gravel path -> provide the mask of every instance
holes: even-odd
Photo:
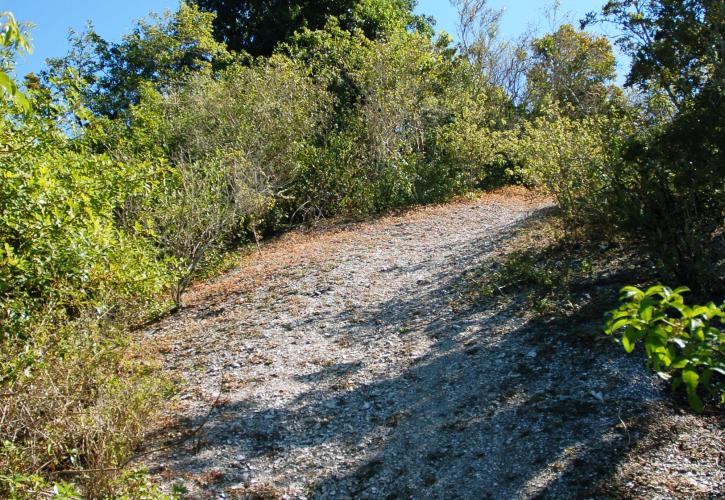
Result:
[[[289,234],[264,247],[262,255],[246,257],[238,269],[189,293],[188,308],[154,326],[146,334],[164,355],[166,368],[182,380],[182,391],[150,439],[149,448],[204,426],[190,437],[144,459],[165,488],[180,487],[189,498],[576,498],[622,496],[656,498],[714,498],[724,494],[722,420],[717,416],[697,417],[671,407],[662,385],[644,369],[640,358],[624,356],[610,345],[601,345],[535,327],[509,309],[457,308],[463,273],[505,248],[507,238],[548,205],[512,190],[474,200],[420,208],[374,221]]]

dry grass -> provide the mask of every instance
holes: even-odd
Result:
[[[153,375],[155,369],[129,340],[112,327],[88,320],[81,320],[54,327],[36,328],[31,339],[5,343],[0,358],[0,382],[0,495],[36,497],[53,482],[64,481],[74,484],[88,497],[93,498],[109,494],[117,485],[118,478],[125,474],[124,465],[142,439],[145,421],[161,404],[164,387]]]

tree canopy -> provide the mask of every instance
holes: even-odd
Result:
[[[671,99],[678,106],[699,92],[714,75],[716,71],[723,71],[723,53],[725,49],[725,3],[719,0],[611,0],[602,8],[605,18],[617,24],[621,30],[619,44],[633,59],[627,81],[627,85],[637,85],[649,91],[664,91]]]
[[[532,64],[528,74],[529,93],[534,108],[538,109],[547,98],[575,109],[581,116],[599,111],[607,97],[608,85],[615,77],[615,58],[610,44],[606,38],[579,31],[569,24],[564,24],[555,32],[534,40],[532,44]]]
[[[202,72],[221,67],[231,61],[231,55],[223,44],[215,40],[212,33],[213,14],[203,12],[194,6],[182,3],[177,12],[151,16],[150,20],[142,20],[117,43],[105,41],[89,24],[88,30],[82,33],[71,33],[71,51],[64,57],[50,61],[49,74],[59,78],[69,67],[86,82],[86,103],[93,111],[108,116],[118,116],[131,105],[138,102],[141,88],[146,81],[161,87],[167,86],[192,73]]]
[[[378,38],[394,26],[412,26],[425,23],[423,19],[412,14],[416,0],[322,0],[318,1],[302,0],[192,0],[202,11],[215,13],[214,32],[217,39],[225,43],[230,50],[247,52],[254,56],[269,56],[280,42],[288,41],[293,34],[303,28],[314,30],[323,28],[330,17],[337,17],[345,29],[361,28],[370,39]]]

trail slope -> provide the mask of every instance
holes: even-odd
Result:
[[[246,497],[251,498],[532,498],[540,495],[558,498],[615,495],[625,491],[650,498],[701,497],[723,494],[723,470],[717,466],[724,449],[717,418],[699,419],[669,407],[663,388],[642,366],[641,358],[623,356],[610,346],[592,346],[531,325],[508,309],[457,308],[455,299],[463,285],[462,274],[504,249],[513,232],[549,206],[513,190],[473,200],[420,208],[369,222],[289,234],[267,246],[261,255],[247,257],[236,270],[191,292],[189,308],[151,328],[146,335],[162,350],[166,369],[183,380],[181,393],[156,431],[150,448],[203,426],[193,436],[145,458],[146,464],[166,486],[182,484],[190,498]]]

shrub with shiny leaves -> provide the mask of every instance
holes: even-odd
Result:
[[[717,306],[711,302],[706,305],[687,305],[682,294],[689,291],[685,286],[674,290],[659,284],[644,291],[630,285],[621,290],[622,306],[611,312],[605,327],[605,333],[615,336],[626,352],[631,353],[639,341],[643,342],[650,367],[666,380],[672,380],[673,390],[684,386],[691,409],[702,413],[704,406],[700,394],[705,393],[718,396],[721,404],[725,402],[725,358],[723,350],[725,346],[725,305]]]

